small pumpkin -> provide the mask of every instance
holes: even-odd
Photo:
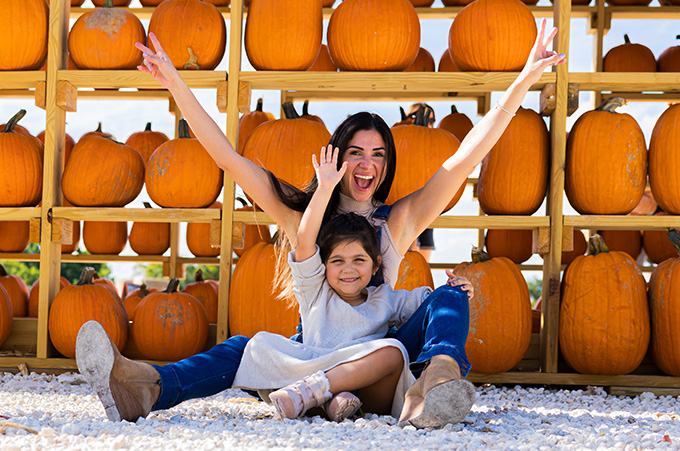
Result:
[[[64,287],[55,297],[50,308],[48,327],[51,340],[56,349],[67,358],[75,358],[75,350],[76,338],[81,326],[87,321],[92,320],[99,322],[120,352],[127,342],[129,325],[127,315],[121,302],[113,297],[109,290],[101,284],[96,284],[92,282],[95,270],[91,267],[86,267],[83,271],[77,284]]]
[[[71,152],[76,143],[74,139],[67,133],[65,133],[65,142],[63,150],[63,156],[62,171],[66,163],[70,157]],[[45,144],[45,131],[41,131],[36,137],[41,143]]]
[[[447,48],[444,52],[440,58],[438,65],[438,72],[460,72],[459,70],[453,61],[452,56],[451,58],[450,50]]]
[[[433,57],[431,53],[424,48],[420,47],[420,48],[415,59],[411,64],[411,65],[404,70],[406,72],[435,72],[435,62]]]
[[[168,136],[161,132],[151,130],[151,122],[148,122],[144,131],[136,132],[129,136],[125,143],[127,145],[138,151],[142,157],[144,162],[146,163],[151,155],[156,149],[159,146],[169,140]]]
[[[330,55],[328,48],[325,44],[322,44],[318,55],[316,59],[312,65],[306,71],[325,71],[336,72],[339,70],[337,66],[333,61]]]
[[[219,256],[221,251],[220,247],[212,247],[210,243],[210,224],[206,223],[188,222],[186,229],[186,238],[187,246],[192,254],[197,257],[215,257]],[[209,208],[222,209],[222,203],[218,202],[214,202]]]
[[[208,319],[204,306],[192,295],[186,293],[176,292],[180,281],[176,278],[172,278],[165,291],[151,293],[144,297],[137,307],[131,329],[132,337],[142,355],[149,359],[164,361],[177,361],[191,356],[204,350],[208,339],[209,329]]]
[[[100,122],[99,121],[98,126],[95,130],[88,132],[87,132],[81,136],[78,142],[79,142],[83,141],[92,137],[101,137],[110,138],[114,140],[115,140],[115,138],[111,133],[105,132],[102,129],[102,123]]]
[[[309,100],[305,100],[303,104],[302,113],[301,118],[304,119],[315,122],[317,122],[325,126],[325,124],[323,120],[318,116],[309,113]]]
[[[83,221],[83,242],[86,250],[93,254],[107,254],[118,255],[125,247],[127,243],[127,222]]]
[[[139,255],[163,255],[170,247],[170,239],[171,227],[170,223],[142,222],[133,222],[128,239],[131,249]],[[144,202],[145,208],[152,208],[148,202]]]
[[[134,290],[127,295],[123,301],[123,304],[127,314],[130,321],[134,321],[134,316],[138,305],[147,295],[151,293],[158,292],[159,290],[155,288],[150,288],[146,286],[143,282],[140,288]]]
[[[39,308],[39,293],[40,281],[39,279],[34,282],[29,291],[28,312],[28,317],[34,318],[38,318]],[[61,276],[60,279],[60,290],[71,284],[65,277]]]
[[[0,41],[3,45],[0,55],[0,71],[13,71],[36,70],[40,68],[46,60],[48,45],[48,21],[49,17],[48,4],[43,0],[3,0],[0,4]]]
[[[26,114],[26,110],[20,110],[16,115],[12,117],[0,132],[0,207],[29,207],[37,205],[40,201],[42,194],[43,148],[39,140],[14,131],[17,122]]]
[[[96,271],[93,275],[92,282],[94,284],[100,284],[106,288],[110,292],[114,299],[118,300],[118,301],[122,302],[122,300],[113,281],[109,279],[104,277],[100,277]]]
[[[409,250],[405,254],[403,259],[400,264],[397,281],[394,285],[394,290],[412,290],[419,287],[428,286],[434,290],[434,282],[431,270],[428,262],[420,252]]]
[[[680,45],[675,45],[677,46],[672,46],[663,51],[659,56],[657,60],[657,66],[659,72],[680,72]],[[676,35],[676,39],[680,39],[680,35]]]
[[[263,111],[263,98],[258,99],[256,109],[249,113],[242,115],[239,121],[238,149],[238,153],[243,156],[243,149],[244,151],[246,141],[256,127],[263,123],[272,120],[276,120],[273,114]]]
[[[7,273],[4,267],[0,264],[0,285],[5,289],[11,303],[14,317],[26,317],[28,313],[28,300],[29,294],[28,289],[23,279],[15,275],[11,275]]]
[[[597,232],[603,239],[610,251],[618,251],[627,253],[633,260],[637,260],[642,250],[642,233],[638,230],[603,230]]]
[[[610,49],[604,57],[603,68],[603,72],[657,72],[657,64],[655,56],[649,48],[641,44],[637,44],[631,43],[629,36],[624,33],[624,39],[625,43]]]
[[[182,291],[193,296],[201,302],[205,308],[207,315],[208,321],[210,324],[217,323],[219,291],[219,282],[212,280],[204,280],[203,273],[200,269],[196,272],[194,282],[188,283]]]
[[[498,257],[505,257],[517,264],[527,261],[532,255],[532,248],[533,234],[532,230],[517,230],[495,229],[489,229],[486,234],[485,243],[488,255],[493,258]]]
[[[438,128],[441,128],[450,132],[456,136],[461,142],[473,127],[474,125],[468,116],[463,113],[458,112],[456,106],[452,105],[450,114],[441,119],[440,123],[438,124]]]
[[[30,225],[29,221],[0,221],[0,252],[13,253],[22,253],[28,248],[30,236]]]
[[[670,258],[675,258],[676,254],[675,249],[666,232],[658,230],[645,230],[643,233],[643,247],[649,261],[655,264],[660,264]],[[654,215],[664,216],[668,216],[668,213],[661,211]]]

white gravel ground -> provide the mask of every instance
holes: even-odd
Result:
[[[238,390],[231,390],[206,399],[189,401],[169,410],[155,413],[135,423],[111,423],[106,418],[101,404],[80,375],[68,373],[57,376],[33,374],[26,376],[0,373],[0,450],[49,449],[79,449],[91,451],[101,449],[187,450],[192,449],[362,450],[391,449],[398,450],[501,449],[505,450],[598,449],[627,450],[650,449],[678,449],[680,442],[679,399],[646,393],[633,398],[608,395],[601,387],[582,390],[548,390],[540,388],[516,388],[478,387],[476,404],[463,423],[436,430],[399,429],[393,417],[372,415],[338,424],[315,417],[283,422],[273,420],[273,409]]]

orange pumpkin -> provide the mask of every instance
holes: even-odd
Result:
[[[62,170],[70,156],[71,152],[76,143],[74,139],[70,135],[66,133],[65,136],[65,142],[63,152],[63,159]],[[45,131],[41,131],[36,137],[44,146],[45,140]]]
[[[675,45],[677,46],[672,46],[663,51],[659,56],[657,60],[657,66],[659,72],[680,72],[680,45]],[[680,35],[676,35],[676,39],[680,39]]]
[[[242,115],[239,121],[238,148],[238,153],[242,156],[246,141],[256,127],[263,123],[272,120],[276,120],[273,114],[263,111],[263,98],[258,99],[255,111]]]
[[[654,199],[663,210],[671,214],[680,214],[680,182],[677,176],[680,166],[680,139],[677,132],[680,125],[680,104],[673,104],[664,111],[657,121],[652,132],[649,150],[649,182]]]
[[[668,233],[668,239],[672,242],[676,252],[675,257],[666,260],[657,266],[650,277],[648,294],[650,307],[651,325],[652,330],[651,337],[651,348],[654,362],[664,373],[675,376],[680,376],[680,330],[677,326],[680,315],[680,288],[677,283],[680,278],[680,235],[677,230],[671,229]]]
[[[29,221],[0,221],[0,252],[15,253],[23,253],[28,247],[29,243],[30,225]]]
[[[19,277],[15,275],[11,275],[7,273],[4,267],[0,264],[0,285],[5,289],[11,303],[14,317],[26,317],[28,312],[28,300],[29,294],[28,289],[24,281]]]
[[[299,320],[298,310],[294,302],[294,298],[284,300],[278,299],[279,289],[272,286],[275,272],[275,245],[260,242],[245,252],[236,264],[232,277],[229,300],[229,329],[231,335],[243,335],[252,337],[256,332],[265,331],[290,336],[294,333]]]
[[[477,192],[480,206],[486,214],[530,215],[537,211],[544,199],[547,191],[549,172],[550,148],[550,137],[545,123],[539,114],[532,110],[520,107],[501,137],[483,160],[478,181]]]
[[[133,222],[128,239],[131,249],[139,255],[163,255],[170,247],[170,239],[171,227],[170,223],[142,222]],[[148,202],[144,202],[145,208],[152,208]]]
[[[614,251],[610,253],[599,234],[590,238],[590,255],[576,258],[567,268],[563,276],[559,329],[559,341],[562,354],[568,365],[580,373],[614,375],[628,374],[640,364],[646,353],[650,338],[649,312],[646,295],[646,282],[637,264],[628,254]]]
[[[0,285],[0,348],[10,335],[12,330],[14,317],[12,303],[8,294],[2,285]]]
[[[323,29],[323,21],[322,6],[320,0],[259,0],[250,6],[246,20],[244,40],[245,51],[252,66],[257,70],[302,71],[309,69],[316,59],[320,51]],[[269,37],[276,36],[275,40]]]
[[[224,56],[226,45],[226,27],[224,18],[218,9],[212,4],[199,0],[167,0],[158,5],[152,14],[149,25],[149,33],[154,33],[176,69],[192,69],[211,70],[216,68]]]
[[[415,59],[410,66],[405,69],[405,72],[435,72],[435,62],[433,57],[430,52],[425,49],[421,47],[419,50]]]
[[[212,204],[216,199],[222,187],[223,179],[223,172],[196,138],[189,138],[188,125],[183,118],[179,124],[179,137],[161,144],[151,156],[147,162],[145,179],[148,195],[159,206],[167,208],[201,208]]]
[[[99,121],[97,129],[93,131],[87,132],[81,136],[78,142],[79,142],[83,141],[92,137],[99,137],[110,138],[114,140],[115,140],[115,138],[111,133],[105,132],[102,129],[102,123],[100,122]]]
[[[448,46],[454,63],[460,71],[519,71],[523,68],[535,41],[537,34],[535,19],[530,9],[519,0],[477,0],[464,7],[456,16],[450,28]],[[508,38],[508,30],[513,30],[512,38]]]
[[[203,304],[190,294],[177,292],[179,280],[173,277],[165,291],[148,294],[139,304],[135,312],[135,319],[132,324],[132,337],[140,352],[148,359],[166,361],[177,361],[191,356],[204,350],[208,339],[209,327],[207,315]]]
[[[48,5],[45,0],[3,0],[0,4],[0,42],[4,43],[0,54],[0,71],[38,70],[46,60],[48,44]]]
[[[397,280],[394,285],[394,290],[412,290],[419,287],[428,286],[434,289],[434,282],[429,264],[420,252],[408,250],[400,264]]]
[[[643,133],[635,119],[631,115],[615,113],[615,109],[624,104],[625,100],[619,97],[613,97],[606,100],[595,110],[587,112],[578,118],[567,138],[565,170],[565,191],[571,205],[579,214],[596,214],[600,215],[627,214],[638,205],[644,192],[647,178],[647,156],[646,145]]]
[[[438,128],[441,128],[450,132],[461,142],[473,127],[474,125],[468,116],[462,113],[459,113],[455,105],[452,105],[450,114],[441,119]]]
[[[245,251],[259,242],[269,243],[272,237],[270,233],[269,226],[263,225],[249,224],[244,226],[243,247],[235,248],[234,246],[233,251],[237,256],[241,257]],[[260,209],[254,206],[248,206],[244,200],[240,198],[237,198],[243,206],[234,211],[261,211]]]
[[[0,207],[29,207],[37,205],[41,201],[42,190],[43,148],[39,140],[14,131],[16,124],[25,114],[26,110],[20,110],[16,115],[12,117],[0,132]]]
[[[518,264],[525,262],[532,256],[532,247],[533,235],[532,230],[516,230],[494,229],[489,229],[486,234],[485,243],[488,255],[493,258],[498,257],[505,257]]]
[[[327,38],[329,51],[332,59],[342,71],[402,71],[409,67],[416,57],[420,47],[420,25],[417,13],[409,0],[376,0],[369,2],[361,0],[344,0],[333,12],[328,23]],[[370,19],[357,26],[359,18],[370,18]]]
[[[438,72],[459,72],[459,70],[453,61],[448,47],[444,52],[440,58],[438,65]]]
[[[143,58],[141,53],[135,46],[136,41],[146,45],[146,35],[141,20],[134,14],[121,8],[115,8],[112,0],[106,0],[103,7],[86,12],[77,19],[70,31],[68,39],[68,50],[73,61],[79,69],[134,69],[143,62]]]
[[[309,113],[309,100],[305,100],[303,104],[302,114],[300,117],[303,119],[309,120],[315,122],[317,122],[325,126],[324,122],[319,116],[313,115]]]
[[[330,55],[328,48],[325,44],[322,44],[318,55],[316,59],[312,65],[306,71],[327,71],[336,72],[339,70],[337,66],[333,61]]]
[[[147,295],[151,293],[158,292],[159,290],[155,288],[148,288],[143,282],[141,287],[131,292],[127,295],[123,301],[123,304],[127,314],[130,321],[134,321],[134,316],[138,305]]]
[[[151,130],[151,122],[148,122],[144,131],[134,133],[126,140],[125,144],[133,148],[139,152],[142,157],[144,162],[146,163],[151,155],[156,149],[160,145],[170,140],[164,133]]]
[[[503,257],[490,258],[484,251],[475,247],[472,251],[472,262],[461,262],[454,270],[454,274],[468,278],[474,287],[475,295],[470,301],[470,326],[465,349],[474,371],[482,373],[498,373],[510,370],[522,359],[528,348],[531,337],[532,323],[531,303],[527,284],[521,272],[511,260]]]
[[[670,258],[675,258],[676,254],[674,247],[665,231],[655,230],[645,230],[643,233],[643,247],[647,256],[649,261],[656,264],[660,264]],[[659,212],[654,215],[666,216],[669,214],[664,212]]]
[[[428,106],[419,110],[413,124],[396,127],[392,129],[397,155],[397,160],[395,176],[390,192],[385,203],[391,204],[421,188],[451,155],[456,153],[460,144],[457,138],[446,130],[428,127],[431,110]],[[455,205],[461,197],[465,188],[467,181],[466,179],[454,194],[448,204],[443,211],[447,211]]]
[[[86,250],[93,254],[119,254],[125,247],[127,243],[127,222],[122,222],[83,221],[83,242]]]
[[[202,303],[206,311],[209,324],[217,323],[219,288],[219,282],[212,280],[204,280],[202,270],[198,269],[195,275],[195,281],[186,285],[182,292],[192,295]]]
[[[626,252],[633,260],[637,260],[642,250],[642,235],[640,231],[636,230],[603,230],[597,232],[602,238],[611,251]]]
[[[77,284],[64,287],[55,297],[50,308],[48,327],[51,340],[56,349],[67,358],[75,358],[75,345],[78,332],[81,326],[89,320],[94,320],[100,323],[119,351],[123,349],[127,341],[129,325],[128,318],[122,303],[115,299],[106,287],[100,284],[91,283],[94,273],[94,268],[88,267],[83,270]]]
[[[34,282],[29,291],[28,310],[28,317],[34,318],[38,318],[39,308],[39,291],[40,281],[39,279]],[[60,279],[60,290],[71,284],[65,277],[61,276]]]
[[[627,34],[624,34],[624,44],[614,47],[608,51],[604,57],[603,68],[603,72],[657,72],[657,67],[656,58],[650,49],[644,45],[631,43]]]
[[[62,191],[66,199],[75,206],[92,206],[123,207],[135,199],[141,192],[144,182],[144,161],[140,153],[131,147],[108,138],[94,136],[88,139],[80,140],[75,146],[62,175]]]
[[[312,164],[312,155],[318,153],[320,148],[327,145],[330,139],[330,134],[324,125],[319,123],[301,119],[290,102],[286,102],[282,106],[286,118],[263,123],[253,131],[245,146],[243,156],[271,171],[280,179],[286,181],[301,190],[314,175],[314,170]]]
[[[197,257],[215,257],[219,256],[221,251],[220,247],[212,247],[210,243],[210,223],[201,223],[191,222],[187,224],[186,233],[186,238],[187,246],[192,254]],[[222,203],[218,202],[214,202],[209,208],[222,209]]]
[[[114,299],[123,302],[116,288],[115,284],[112,280],[105,278],[100,277],[96,271],[93,275],[92,282],[94,284],[100,284],[106,288],[110,292]]]

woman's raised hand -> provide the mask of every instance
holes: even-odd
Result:
[[[466,291],[469,299],[473,298],[474,294],[474,287],[470,281],[466,278],[461,276],[456,275],[451,271],[447,269],[445,272],[449,278],[446,284],[453,287],[460,286],[462,291]]]
[[[151,75],[164,87],[169,89],[171,85],[181,78],[174,66],[167,55],[162,48],[157,38],[153,33],[149,33],[149,39],[155,51],[152,50],[139,42],[135,44],[136,48],[143,52],[144,61],[142,65],[137,66],[138,70]]]
[[[559,54],[555,51],[547,50],[548,45],[550,44],[557,33],[557,28],[553,28],[547,36],[545,36],[546,26],[546,19],[542,18],[536,40],[532,48],[528,59],[522,72],[527,76],[532,83],[536,82],[540,79],[541,75],[548,66],[552,66],[566,62],[566,54]]]
[[[347,168],[348,163],[344,162],[339,170],[337,168],[337,162],[339,150],[336,146],[335,150],[330,144],[326,147],[322,147],[320,154],[319,162],[317,162],[316,155],[312,155],[312,163],[314,167],[319,188],[324,188],[333,189],[341,180]]]

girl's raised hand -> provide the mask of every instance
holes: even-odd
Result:
[[[141,71],[151,75],[165,88],[170,88],[172,84],[182,79],[167,55],[162,48],[157,38],[153,33],[149,33],[149,40],[153,46],[155,52],[139,42],[135,44],[136,48],[143,52],[144,59],[143,64],[136,67]]]
[[[314,167],[319,188],[324,188],[333,189],[341,180],[347,168],[348,163],[344,162],[339,170],[337,168],[337,162],[339,151],[337,147],[334,150],[331,145],[326,146],[321,149],[319,162],[317,163],[316,155],[312,155],[312,163]]]
[[[461,276],[456,275],[451,271],[447,269],[445,272],[449,278],[446,284],[453,287],[460,286],[461,290],[467,292],[469,299],[473,298],[474,294],[474,287],[470,281],[466,278]]]
[[[550,44],[557,33],[557,28],[553,28],[550,32],[547,37],[545,36],[546,26],[546,19],[542,18],[536,40],[523,70],[523,71],[531,82],[534,83],[540,79],[541,75],[548,66],[552,66],[566,62],[566,55],[556,53],[555,51],[547,50],[548,45]]]

